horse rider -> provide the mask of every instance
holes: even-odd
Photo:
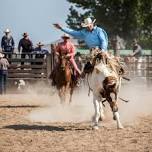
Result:
[[[91,51],[92,48],[96,48],[98,47],[101,51],[106,53],[107,54],[108,38],[107,34],[104,29],[103,29],[99,27],[94,25],[95,21],[96,20],[93,20],[89,17],[84,20],[84,21],[85,22],[80,25],[84,28],[81,30],[75,30],[61,27],[59,24],[54,24],[55,27],[68,34],[73,36],[74,37],[78,39],[80,39],[84,40],[86,44]]]
[[[70,62],[71,62],[75,70],[76,71],[77,71],[80,76],[81,74],[81,72],[76,63],[74,58],[75,52],[75,48],[73,44],[70,40],[70,36],[67,34],[65,34],[62,36],[63,42],[59,43],[56,48],[56,54],[62,54],[60,55],[65,54],[67,55],[65,56],[70,58]]]
[[[84,20],[84,22],[80,25],[84,28],[81,30],[75,30],[67,28],[60,27],[62,26],[58,24],[54,24],[54,26],[58,29],[59,29],[64,32],[71,35],[76,38],[84,40],[86,44],[92,53],[92,51],[102,52],[104,54],[105,58],[107,58],[109,59],[109,63],[111,66],[112,70],[116,71],[115,70],[115,65],[111,64],[112,60],[115,62],[109,55],[107,51],[108,43],[108,36],[105,30],[100,27],[99,27],[95,25],[94,24],[96,20],[93,20],[89,17]],[[118,66],[120,66],[119,64]]]
[[[5,56],[9,58],[13,57],[12,56],[13,50],[14,52],[15,43],[13,38],[11,34],[9,33],[11,33],[10,29],[7,28],[4,32],[6,34],[2,37],[1,42],[1,44],[2,52],[7,54]]]
[[[70,40],[70,36],[67,34],[65,34],[62,36],[63,42],[58,43],[56,47],[56,51],[55,52],[57,56],[62,55],[66,55],[67,59],[68,57],[73,66],[75,70],[78,74],[80,77],[81,73],[81,72],[76,63],[74,58],[75,52],[75,48],[73,44]],[[53,70],[50,76],[51,78],[52,76],[53,80],[52,85],[55,85],[54,81],[55,71],[58,65],[56,65]]]

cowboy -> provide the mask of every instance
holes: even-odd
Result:
[[[84,29],[78,31],[71,29],[61,27],[59,24],[54,24],[54,25],[56,28],[61,30],[66,33],[71,35],[76,38],[84,40],[86,44],[90,50],[93,48],[99,48],[101,51],[106,53],[108,44],[108,38],[107,34],[104,29],[101,28],[94,25],[95,21],[95,19],[93,22],[91,18],[86,18],[82,24],[81,25]]]
[[[9,62],[8,61],[5,57],[4,59],[4,54],[2,53],[0,53],[0,94],[5,94],[6,92],[7,77],[8,73]]]
[[[63,42],[59,43],[56,48],[56,54],[60,55],[61,54],[65,54],[67,55],[65,56],[70,58],[70,62],[71,62],[74,68],[78,73],[79,74],[81,75],[81,72],[77,66],[77,65],[74,58],[75,52],[75,48],[73,44],[70,40],[70,36],[67,34],[65,34],[62,36]]]
[[[24,59],[25,59],[26,54],[28,54],[29,58],[31,57],[30,53],[32,52],[33,48],[33,44],[31,40],[30,41],[28,33],[24,32],[26,33],[23,33],[23,38],[19,41],[18,48],[19,53],[21,53],[21,49],[22,47],[22,51],[21,58]],[[24,62],[21,62],[21,65],[24,65]]]
[[[7,54],[5,55],[6,57],[11,58],[12,56],[12,54],[14,50],[15,45],[14,40],[11,34],[9,33],[11,33],[10,29],[7,28],[4,32],[5,34],[2,38],[1,43],[1,47],[3,52]]]
[[[37,46],[32,53],[35,54],[35,59],[45,59],[48,53],[49,53],[48,50],[47,50],[43,48],[44,44],[40,42],[37,44]],[[41,65],[42,63],[43,62],[38,62],[35,64]]]
[[[66,55],[67,59],[68,57],[73,66],[76,72],[80,75],[81,75],[81,72],[79,68],[78,68],[74,58],[75,52],[75,48],[73,44],[70,40],[70,36],[67,34],[65,34],[62,36],[63,42],[58,43],[57,47],[56,45],[56,50],[55,52],[57,56],[62,55]],[[57,70],[58,62],[57,64],[54,68],[50,75],[50,79],[51,77],[53,81],[52,80],[52,85],[55,85],[55,79],[54,81],[55,74],[56,68]]]

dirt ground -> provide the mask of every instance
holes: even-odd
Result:
[[[152,115],[143,116],[134,124],[124,124],[124,130],[117,130],[115,125],[110,123],[111,120],[106,122],[101,126],[99,130],[93,130],[89,122],[76,123],[64,122],[46,122],[33,122],[25,118],[27,115],[34,110],[38,109],[41,105],[37,104],[36,102],[30,103],[25,102],[25,100],[20,101],[18,100],[12,100],[12,97],[6,98],[8,99],[2,98],[0,100],[0,152],[98,152],[146,152],[152,152]]]

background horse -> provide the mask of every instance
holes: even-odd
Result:
[[[104,117],[103,105],[102,102],[107,101],[110,105],[111,109],[113,113],[113,117],[117,122],[117,128],[123,128],[123,127],[120,121],[117,104],[118,97],[118,93],[121,85],[121,77],[120,77],[110,69],[108,68],[106,64],[103,63],[103,56],[100,52],[93,60],[93,64],[87,63],[84,68],[83,75],[86,75],[87,73],[87,79],[88,85],[93,94],[93,102],[95,111],[94,118],[94,129],[98,129],[98,126],[99,118],[103,119]]]
[[[72,67],[71,69],[69,58],[66,57],[66,55],[59,55],[58,58],[59,60],[57,65],[53,72],[52,76],[51,77],[54,82],[54,84],[56,87],[57,88],[61,103],[65,102],[66,101],[66,97],[69,93],[70,94],[69,101],[69,103],[72,102],[72,96],[75,84],[73,78],[72,71]]]

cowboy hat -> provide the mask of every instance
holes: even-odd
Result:
[[[0,58],[3,58],[4,56],[4,55],[1,51],[0,53]]]
[[[23,33],[22,37],[23,36],[24,37],[28,36],[28,33],[27,32]]]
[[[83,24],[82,22],[81,25],[83,27],[87,27],[91,24],[94,24],[96,20],[95,18],[92,22],[92,19],[89,17],[85,19]]]
[[[5,29],[4,33],[10,33],[10,31],[7,27],[7,29]]]
[[[44,46],[44,44],[40,42],[36,44],[38,45],[36,46]]]
[[[70,39],[70,36],[68,34],[64,34],[62,37],[62,38],[66,38]]]

